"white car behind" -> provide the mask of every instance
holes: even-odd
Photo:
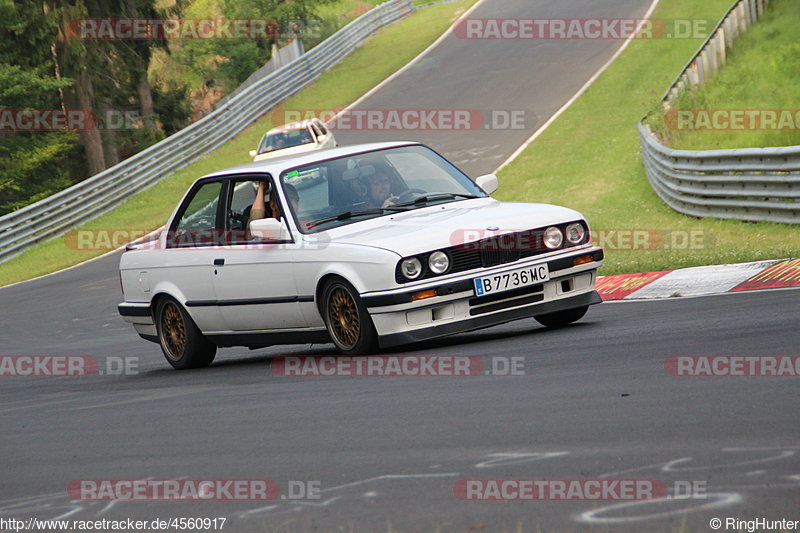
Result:
[[[249,154],[256,161],[336,147],[338,144],[333,134],[319,118],[313,118],[280,126],[269,130],[262,138],[256,150],[251,150]]]

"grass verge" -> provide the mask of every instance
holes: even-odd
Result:
[[[800,112],[797,107],[800,96],[800,43],[797,38],[797,29],[800,25],[800,12],[794,0],[772,0],[763,18],[735,41],[724,68],[699,89],[685,92],[678,99],[674,108],[681,110],[779,110],[790,111],[782,117],[792,120],[786,130],[751,130],[746,126],[737,130],[719,130],[703,131],[666,128],[663,115],[656,114],[648,121],[673,148],[697,150],[784,146],[800,145]]]
[[[153,230],[163,225],[179,199],[194,180],[203,175],[221,168],[249,162],[248,151],[254,148],[264,131],[273,126],[272,114],[277,112],[276,122],[281,123],[281,109],[335,109],[345,107],[411,60],[440,36],[464,10],[468,9],[477,0],[462,0],[421,9],[406,19],[380,32],[357,50],[300,92],[284,101],[280,106],[257,121],[229,142],[154,186],[133,197],[113,211],[78,228],[131,231],[146,231]],[[108,249],[79,250],[74,239],[61,237],[34,247],[0,266],[0,286],[32,278],[62,269],[105,253]]]
[[[605,73],[515,161],[500,173],[501,187],[496,196],[500,199],[520,199],[565,205],[581,211],[600,237],[598,241],[606,250],[606,261],[601,273],[606,275],[632,272],[662,270],[709,264],[731,263],[798,256],[800,249],[797,228],[788,225],[691,218],[674,212],[657,197],[648,183],[641,158],[637,130],[638,120],[657,104],[667,87],[701,43],[702,39],[635,40]],[[666,19],[720,19],[731,4],[731,0],[663,0],[652,17]]]

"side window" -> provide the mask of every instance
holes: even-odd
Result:
[[[222,184],[220,181],[206,184],[199,188],[189,202],[180,219],[175,227],[176,230],[198,230],[215,229],[217,209]]]
[[[198,246],[216,244],[217,225],[216,223],[220,194],[222,187],[222,182],[211,182],[200,187],[189,200],[179,219],[173,226],[171,246]]]
[[[235,231],[240,230],[246,230],[248,221],[254,201],[256,197],[258,186],[258,181],[238,181],[232,183],[232,191],[231,202],[227,209],[227,219],[228,229]]]
[[[236,180],[231,182],[230,195],[230,202],[226,207],[226,235],[228,244],[238,244],[251,243],[256,241],[261,242],[265,240],[263,236],[256,238],[249,232],[249,223],[251,219],[262,218],[281,218],[283,208],[279,202],[276,206],[271,200],[272,180],[268,174],[262,177]],[[266,182],[265,188],[266,192],[263,199],[263,214],[254,208],[259,188],[260,182]]]

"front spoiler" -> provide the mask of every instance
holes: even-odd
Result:
[[[506,311],[426,328],[386,335],[379,338],[380,349],[399,345],[413,343],[454,334],[466,332],[489,327],[517,320],[566,310],[601,303],[602,300],[596,290],[571,297],[559,299],[551,302],[539,303]]]

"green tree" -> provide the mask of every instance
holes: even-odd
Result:
[[[55,14],[47,10],[41,1],[21,0],[0,0],[0,113],[6,113],[4,124],[13,124],[16,110],[61,110],[64,106],[62,93],[72,85],[73,80],[60,76],[55,67],[52,44],[57,25]],[[84,164],[76,132],[13,131],[13,125],[10,130],[0,131],[0,215],[47,196],[74,183],[78,169]]]

